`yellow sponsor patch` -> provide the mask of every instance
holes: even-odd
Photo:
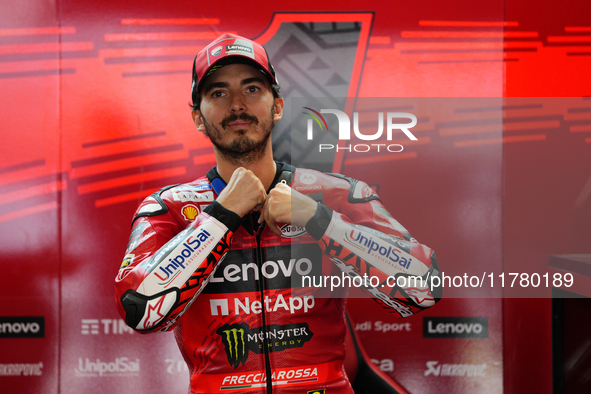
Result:
[[[186,220],[191,220],[191,221],[195,219],[199,213],[199,209],[194,205],[193,204],[189,204],[189,205],[184,206],[182,210],[182,213]]]
[[[133,255],[130,255],[125,257],[121,265],[120,269],[122,269],[129,266],[132,262],[134,257]]]

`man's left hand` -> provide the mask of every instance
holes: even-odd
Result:
[[[272,231],[277,235],[281,235],[281,230],[276,223],[292,224],[296,226],[304,227],[316,212],[317,202],[313,200],[309,197],[294,190],[285,184],[279,183],[268,194],[259,219],[259,223],[265,221]]]

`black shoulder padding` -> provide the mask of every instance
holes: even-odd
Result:
[[[355,192],[357,187],[361,187],[360,182],[356,179],[345,176],[341,174],[333,173],[325,173],[328,175],[332,176],[348,181],[350,185],[349,190],[348,198],[348,202],[353,203],[361,203],[370,201],[375,200],[381,201],[377,195],[371,195],[364,198],[355,196]]]
[[[327,229],[330,224],[332,217],[333,211],[328,207],[318,202],[317,208],[315,213],[310,220],[306,223],[305,227],[307,232],[314,238],[318,241],[322,238]]]
[[[132,226],[134,221],[140,217],[144,217],[155,216],[167,213],[168,211],[168,206],[164,202],[160,196],[165,191],[181,184],[178,184],[167,186],[161,189],[149,196],[155,200],[160,206],[160,209],[152,210],[148,210],[144,212],[141,210],[135,215],[132,221]]]
[[[286,170],[282,171],[277,181],[277,183],[282,183],[282,182],[288,185],[290,185],[292,181],[294,173],[294,172],[289,170]]]

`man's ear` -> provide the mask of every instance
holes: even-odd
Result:
[[[275,98],[274,101],[274,114],[273,121],[275,122],[279,121],[282,117],[283,112],[284,102],[283,98]]]
[[[194,123],[198,130],[204,132],[206,131],[202,116],[200,111],[198,110],[193,110],[192,112],[192,116]]]

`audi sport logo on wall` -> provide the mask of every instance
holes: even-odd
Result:
[[[45,331],[44,320],[44,316],[34,316],[32,317],[0,317],[0,337],[10,338],[23,337],[44,337]]]

